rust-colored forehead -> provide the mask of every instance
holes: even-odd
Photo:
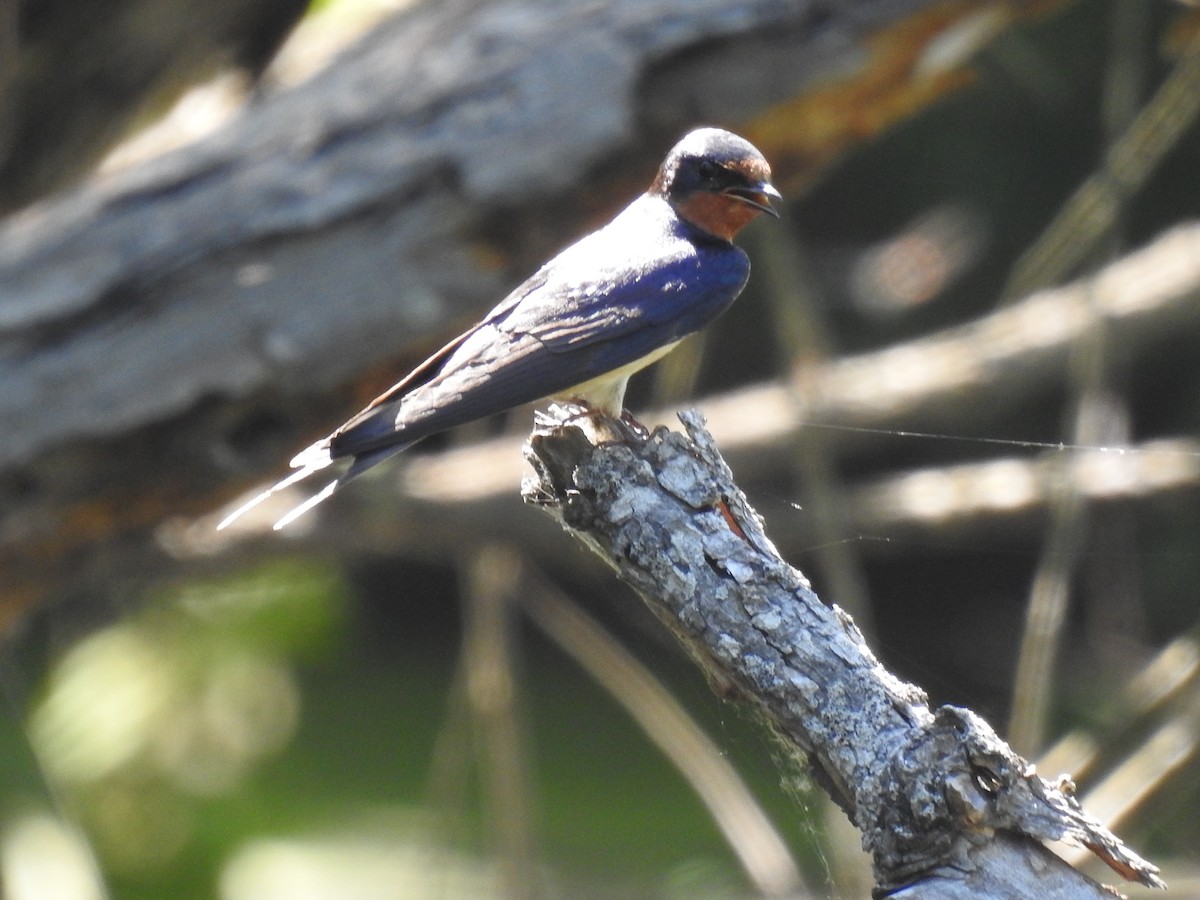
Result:
[[[739,173],[751,183],[756,183],[770,180],[771,172],[769,165],[763,158],[756,156],[744,156],[722,161],[725,167]]]

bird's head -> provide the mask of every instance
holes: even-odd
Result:
[[[778,213],[770,204],[771,198],[780,199],[780,195],[770,182],[770,167],[760,152],[747,141],[727,131],[714,128],[702,128],[689,133],[668,153],[649,192],[666,200],[682,218],[706,233],[728,241],[743,227],[762,212],[778,217]]]

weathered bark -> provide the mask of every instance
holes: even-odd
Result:
[[[595,444],[572,419],[571,410],[556,407],[540,421],[525,451],[536,472],[522,487],[526,500],[545,510],[615,569],[691,652],[719,691],[754,704],[786,743],[808,757],[817,779],[853,819],[873,857],[878,890],[910,897],[1105,898],[1112,894],[1045,850],[1040,841],[1064,838],[1089,847],[1124,877],[1163,888],[1155,868],[1137,856],[1077,805],[1069,782],[1049,783],[1004,744],[985,722],[967,710],[951,707],[931,710],[924,692],[895,678],[877,662],[848,615],[821,603],[802,574],[780,559],[696,413],[681,415],[689,436],[658,430],[643,445]]]

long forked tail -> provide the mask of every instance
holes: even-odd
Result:
[[[217,526],[217,530],[222,530],[275,494],[330,466],[333,461],[327,441],[323,440],[305,449],[290,462],[295,470],[285,478],[260,493],[227,515]],[[335,493],[337,489],[370,468],[411,446],[410,442],[369,451],[355,456],[350,467],[312,496],[288,512],[273,525],[273,530],[280,530]]]
[[[217,530],[223,530],[235,521],[277,493],[307,478],[311,475],[329,466],[332,462],[327,441],[323,440],[307,448],[290,461],[294,471],[286,477],[255,496],[224,517],[217,526]],[[280,527],[278,522],[275,527]]]

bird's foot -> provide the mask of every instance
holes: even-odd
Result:
[[[619,419],[615,420],[620,430],[624,432],[624,436],[628,443],[643,444],[648,441],[651,435],[650,429],[639,421],[627,410],[623,410]]]
[[[627,411],[622,411],[620,417],[613,417],[583,401],[573,400],[562,404],[570,413],[564,423],[582,422],[585,426],[584,430],[595,443],[624,443],[638,445],[644,444],[650,438],[650,431]]]

